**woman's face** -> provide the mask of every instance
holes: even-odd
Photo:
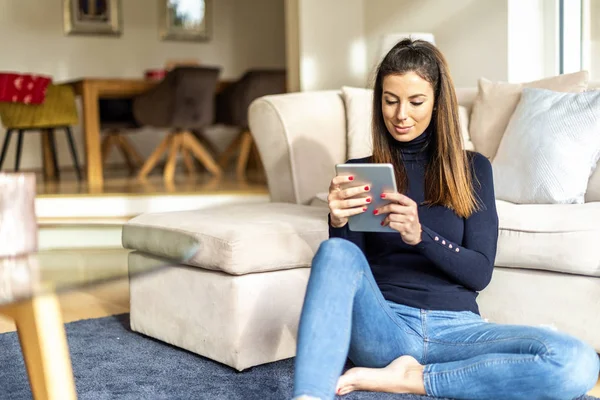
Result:
[[[387,129],[394,139],[400,142],[408,142],[421,135],[429,125],[432,118],[434,103],[434,93],[432,85],[417,74],[411,71],[401,75],[388,75],[383,79],[382,110],[383,118]]]

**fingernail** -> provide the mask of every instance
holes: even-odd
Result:
[[[369,190],[369,186],[365,186],[364,190],[367,191]]]
[[[384,226],[384,221],[381,221],[381,226]]]
[[[384,199],[386,198],[386,194],[381,194],[381,198]]]
[[[363,211],[367,211],[368,208],[367,207],[363,207]]]
[[[378,215],[379,211],[378,210],[374,210],[373,213],[374,215]]]
[[[348,179],[349,181],[353,181],[354,179],[354,177],[353,176],[349,176]]]
[[[371,202],[371,199],[370,198],[366,198],[366,202],[369,203]]]

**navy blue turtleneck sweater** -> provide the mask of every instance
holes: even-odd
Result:
[[[419,205],[418,209],[419,219],[422,226],[422,241],[414,247],[403,242],[399,233],[350,232],[347,224],[341,228],[329,228],[329,236],[350,240],[362,249],[370,265],[377,283],[385,298],[396,303],[422,309],[479,312],[476,300],[477,294],[487,286],[491,279],[496,253],[498,233],[498,218],[496,210],[491,163],[480,153],[468,152],[468,157],[474,176],[475,193],[480,203],[480,209],[467,218],[463,218],[447,207]],[[425,169],[431,154],[428,142],[431,134],[426,130],[422,135],[407,143],[399,143],[408,179],[408,191],[404,193],[420,205],[424,200],[424,181]],[[350,160],[349,163],[371,163],[370,158]]]

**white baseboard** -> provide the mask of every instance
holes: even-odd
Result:
[[[153,195],[130,195],[84,196],[53,196],[36,198],[36,213],[39,220],[65,218],[129,218],[144,213],[149,213],[201,209],[219,205],[241,203],[257,203],[269,201],[269,196],[265,194],[209,194],[187,195]]]
[[[64,226],[40,226],[38,233],[38,244],[39,250],[73,249],[84,248],[122,248],[121,239],[122,225],[68,225]]]
[[[244,203],[249,204],[269,201],[269,196],[264,194],[199,194],[159,195],[146,195],[69,196],[43,196],[36,198],[36,211],[39,229],[38,246],[40,250],[89,248],[121,248],[121,238],[122,226],[128,219],[144,213],[150,213],[202,209],[228,204]]]

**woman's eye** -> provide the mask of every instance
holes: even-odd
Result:
[[[398,102],[394,101],[387,100],[385,101],[387,105],[392,105],[397,103]]]
[[[423,104],[423,102],[412,102],[411,104],[414,106],[419,106]]]

